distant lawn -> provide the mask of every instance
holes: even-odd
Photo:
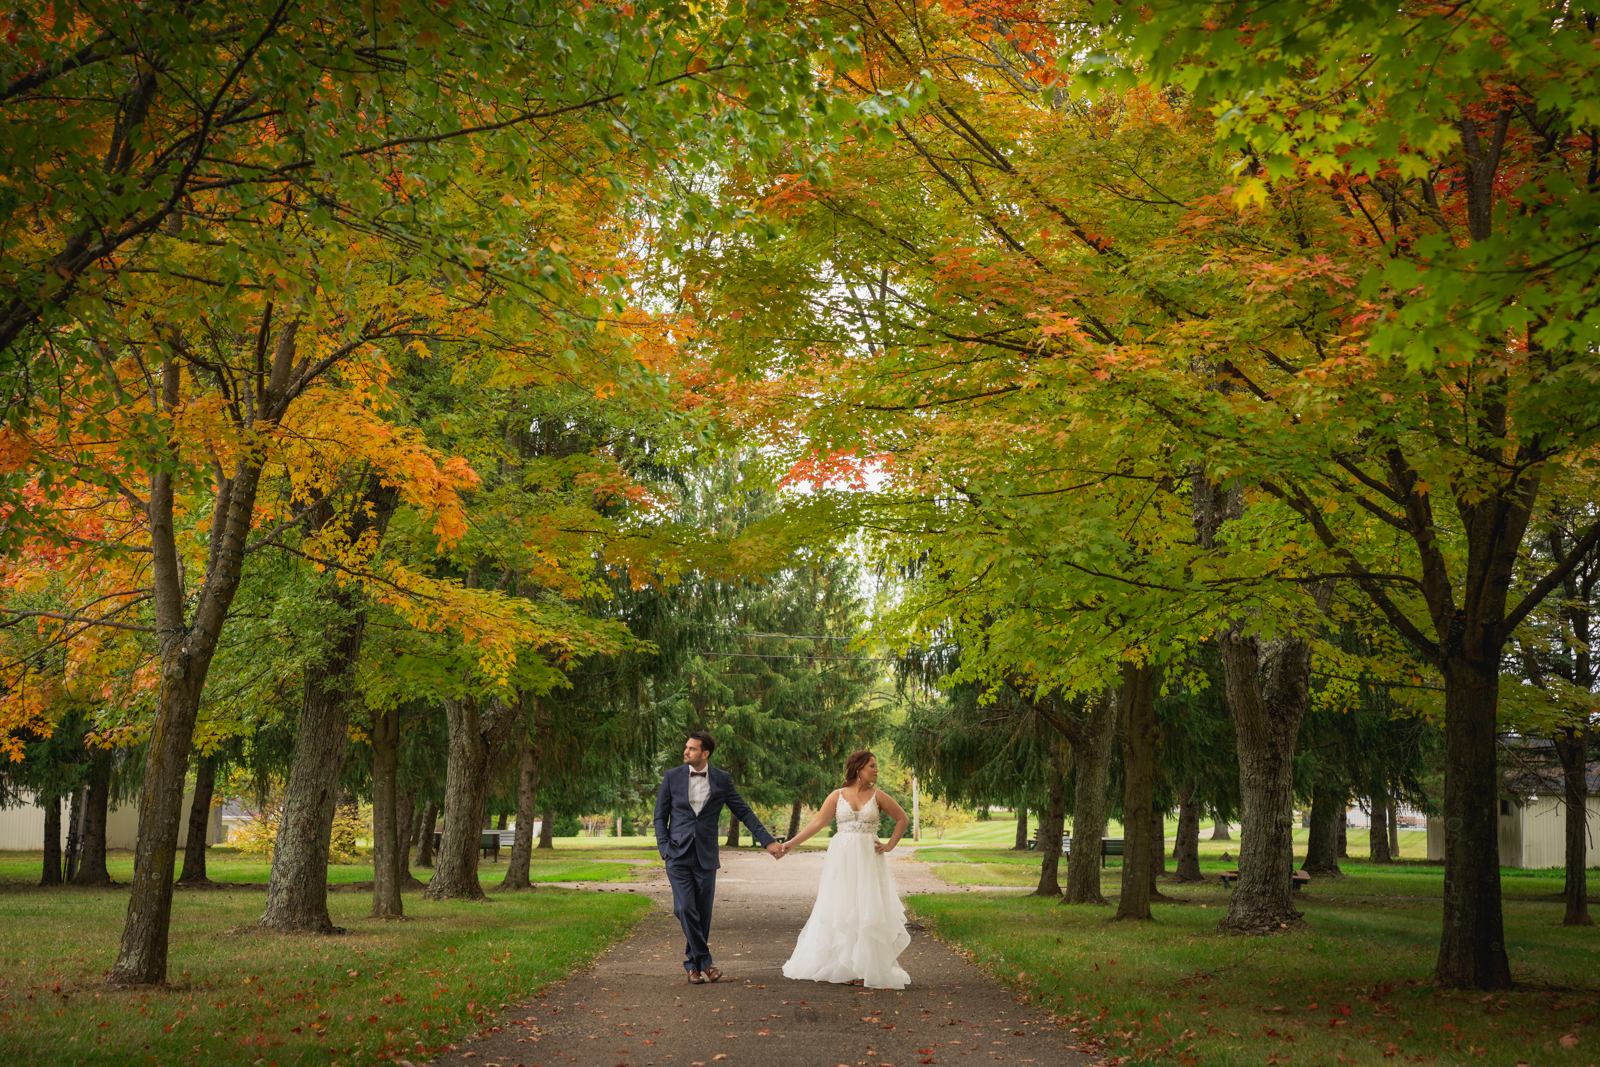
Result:
[[[1162,1063],[1231,1067],[1290,1064],[1300,1067],[1405,1063],[1580,1066],[1600,1062],[1600,927],[1574,930],[1559,927],[1560,904],[1520,899],[1522,890],[1548,880],[1507,874],[1506,940],[1519,990],[1490,997],[1434,991],[1430,981],[1440,929],[1439,868],[1369,868],[1346,880],[1320,880],[1299,897],[1308,928],[1265,938],[1228,936],[1215,929],[1227,896],[1220,887],[1162,887],[1188,903],[1156,903],[1151,924],[1110,924],[1110,908],[1068,906],[1015,893],[912,896],[907,904],[931,924],[934,934],[971,952],[975,962],[1100,1045],[1107,1064]]]
[[[559,838],[553,850],[534,850],[529,879],[536,882],[633,882],[632,868],[662,864],[653,846],[647,850],[630,846],[574,845]],[[214,882],[266,884],[270,876],[270,861],[261,856],[245,856],[226,846],[214,846],[207,851],[207,873]],[[42,868],[42,852],[0,852],[0,885],[37,885]],[[370,855],[352,864],[330,865],[328,879],[330,886],[373,881],[373,872]],[[486,889],[498,886],[504,877],[508,850],[502,849],[500,862],[479,858],[479,881]],[[113,850],[106,865],[113,879],[121,883],[132,879],[133,853],[126,850]],[[426,883],[431,872],[426,868],[411,867],[413,876]],[[608,839],[578,839],[603,842]]]
[[[340,892],[329,897],[332,917],[350,933],[326,938],[233,932],[259,919],[264,897],[254,889],[180,892],[175,899],[170,964],[171,989],[114,993],[100,984],[114,957],[128,900],[124,889],[41,889],[0,886],[0,1063],[23,1065],[240,1064],[364,1067],[405,1057],[421,1062],[452,1041],[498,1021],[499,1011],[585,964],[648,909],[649,899],[633,893],[586,893],[550,888],[473,903],[405,899],[408,922],[382,923],[365,919],[370,903],[364,896]]]
[[[1362,861],[1342,860],[1341,869],[1346,878],[1317,878],[1300,894],[1308,898],[1438,899],[1442,897],[1443,865],[1412,861],[1381,866]],[[935,875],[950,884],[1004,886],[1037,884],[1041,861],[1038,853],[989,848],[918,849],[917,860],[932,864]],[[1501,869],[1502,894],[1508,900],[1545,901],[1561,890],[1563,874],[1560,870]],[[1163,893],[1225,906],[1227,894],[1216,877],[1221,871],[1235,869],[1238,864],[1202,853],[1200,868],[1208,883],[1198,885],[1162,883]],[[1110,896],[1120,891],[1121,861],[1114,859],[1102,871],[1102,892]],[[1600,869],[1590,873],[1592,892],[1600,892]],[[1067,864],[1063,861],[1059,878],[1065,880]],[[1169,878],[1174,868],[1169,856],[1167,871]]]
[[[1015,819],[1008,815],[998,815],[988,823],[977,822],[946,833],[941,837],[930,831],[925,831],[921,841],[915,843],[922,848],[936,848],[949,845],[970,846],[977,845],[1009,850],[1015,843]],[[1212,825],[1202,825],[1200,834],[1199,849],[1201,856],[1237,855],[1239,844],[1239,831],[1235,828],[1232,840],[1214,841],[1210,839]],[[1426,830],[1400,830],[1399,837],[1402,859],[1426,860]],[[1353,857],[1364,858],[1368,856],[1368,835],[1366,830],[1351,829],[1348,833],[1348,849]],[[1165,826],[1166,848],[1170,854],[1177,827],[1176,819],[1169,819]],[[1303,853],[1310,830],[1301,828],[1294,831],[1294,840],[1298,850]],[[1121,824],[1113,821],[1109,824],[1105,837],[1120,838],[1125,834]],[[1030,822],[1029,839],[1037,838],[1037,824]]]

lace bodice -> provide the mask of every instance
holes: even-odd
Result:
[[[841,791],[836,810],[837,832],[841,834],[848,833],[856,833],[876,835],[879,823],[879,814],[875,792],[859,810],[854,809]]]

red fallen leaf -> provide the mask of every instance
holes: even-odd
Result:
[[[928,1057],[919,1061],[919,1063],[924,1064],[932,1064],[936,1061],[932,1057]]]
[[[368,1023],[374,1023],[379,1021],[379,1017],[375,1015],[370,1015],[364,1020]]]

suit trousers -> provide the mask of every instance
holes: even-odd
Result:
[[[688,970],[704,970],[713,964],[708,944],[717,872],[701,866],[692,847],[686,856],[667,860],[666,871],[672,889],[675,915],[679,918],[686,940],[684,968]]]

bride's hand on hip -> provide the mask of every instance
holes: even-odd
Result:
[[[874,840],[874,849],[877,854],[886,854],[892,851],[892,846],[886,842]]]

